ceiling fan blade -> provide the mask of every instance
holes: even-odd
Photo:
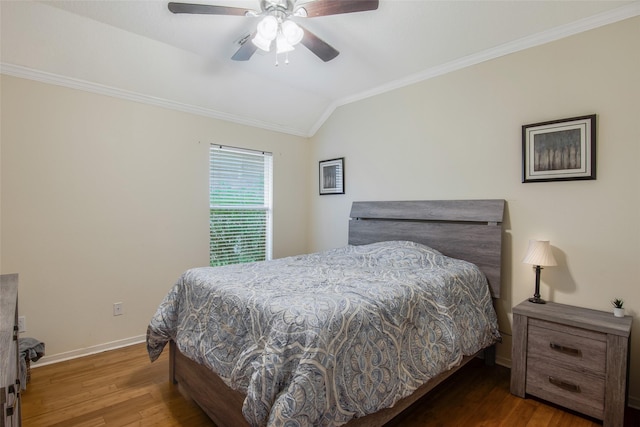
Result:
[[[255,37],[255,32],[245,38],[244,39],[241,46],[232,57],[231,59],[237,61],[246,61],[250,59],[257,50],[259,48],[255,44],[250,41]]]
[[[307,17],[313,17],[330,15],[365,11],[376,10],[379,4],[379,0],[317,0],[302,4],[296,10],[305,9]]]
[[[255,11],[253,11],[248,9],[222,6],[197,4],[181,3],[170,2],[168,5],[168,9],[172,12],[176,14],[180,13],[195,14],[229,15],[244,16]]]
[[[330,45],[306,29],[304,29],[304,35],[301,41],[301,43],[317,56],[325,62],[327,62],[333,59],[339,55],[339,51],[338,51]]]

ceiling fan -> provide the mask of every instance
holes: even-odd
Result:
[[[328,62],[340,54],[337,50],[314,34],[295,23],[291,18],[306,18],[374,10],[378,8],[379,0],[313,0],[309,1],[299,0],[260,0],[260,11],[242,8],[213,5],[181,3],[172,2],[168,3],[169,10],[176,14],[197,14],[228,15],[254,17],[262,17],[255,31],[240,41],[241,46],[231,58],[237,61],[248,61],[258,49],[270,51],[271,45],[275,43],[277,53],[285,53],[291,51],[297,43],[301,43],[322,60]]]

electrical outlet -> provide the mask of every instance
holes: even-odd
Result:
[[[123,308],[123,304],[122,302],[118,302],[113,304],[113,316],[119,316],[124,314]]]
[[[18,319],[18,332],[21,333],[26,332],[26,316],[19,316]]]

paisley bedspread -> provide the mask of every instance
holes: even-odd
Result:
[[[496,317],[485,277],[474,264],[444,256],[435,250],[416,243],[403,241],[346,247],[313,254],[289,257],[271,261],[211,268],[197,268],[186,271],[167,295],[150,322],[147,333],[147,348],[152,361],[159,356],[168,340],[174,340],[183,354],[217,373],[227,385],[247,394],[242,413],[253,426],[336,426],[394,404],[439,373],[458,364],[464,355],[470,355],[499,340]]]

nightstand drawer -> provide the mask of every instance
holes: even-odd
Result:
[[[599,419],[603,419],[604,408],[605,382],[604,377],[587,375],[555,365],[547,359],[529,356],[527,361],[526,392],[530,394]]]
[[[529,356],[544,360],[549,364],[557,365],[570,370],[604,376],[606,368],[606,335],[591,331],[539,320],[531,319],[529,326],[527,347]]]

